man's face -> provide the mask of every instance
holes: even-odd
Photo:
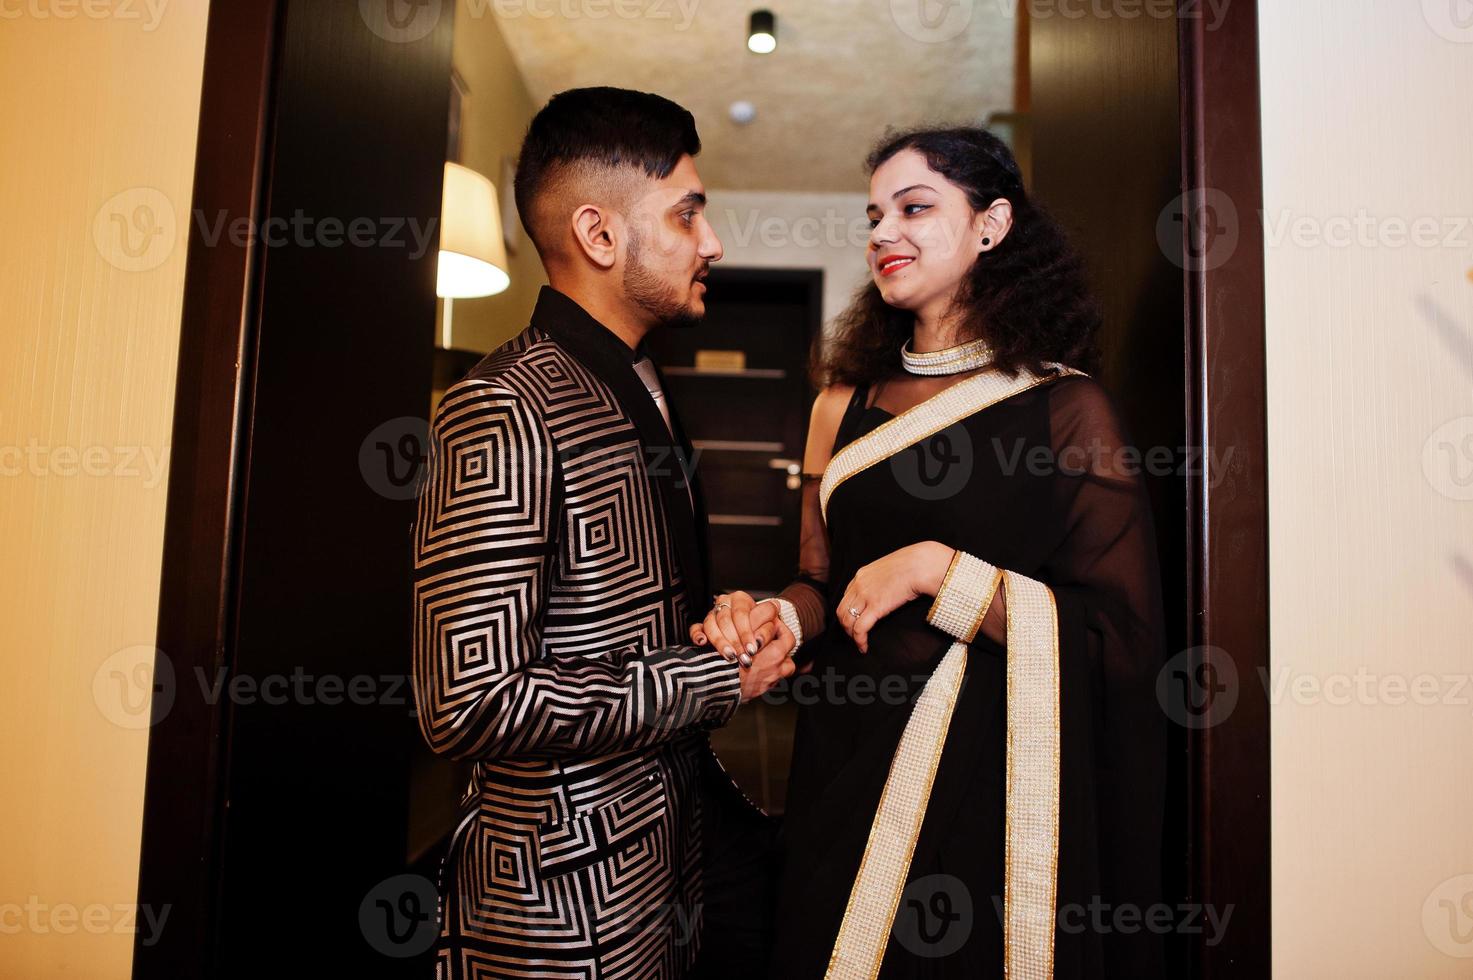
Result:
[[[648,192],[636,199],[628,211],[623,277],[626,299],[660,325],[692,326],[705,314],[705,279],[711,262],[718,261],[723,255],[722,245],[705,217],[706,195],[692,158],[686,154],[665,179],[647,181]]]

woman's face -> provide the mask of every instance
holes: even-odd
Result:
[[[867,210],[872,226],[867,257],[871,274],[886,304],[934,318],[945,311],[957,289],[983,250],[982,239],[986,234],[986,212],[974,211],[963,190],[930,168],[921,152],[906,148],[876,168],[870,183],[870,201]],[[994,246],[1001,236],[993,236]]]

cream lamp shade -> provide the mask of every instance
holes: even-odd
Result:
[[[437,296],[445,298],[467,298],[493,295],[507,289],[510,281],[496,188],[488,178],[460,164],[447,162],[445,166],[437,276]]]

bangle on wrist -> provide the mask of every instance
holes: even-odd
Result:
[[[771,597],[759,601],[774,603],[778,610],[778,617],[794,636],[795,640],[793,651],[795,652],[802,643],[802,629],[796,608],[791,601],[780,597]]]
[[[958,549],[954,555],[927,617],[928,622],[964,643],[973,642],[996,592],[1003,573],[996,566]]]

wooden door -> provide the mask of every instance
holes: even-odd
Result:
[[[449,91],[452,4],[411,31],[385,5],[234,0],[210,5],[178,376],[157,643],[173,665],[168,697],[153,699],[138,902],[171,912],[155,943],[140,929],[133,974],[141,978],[307,975],[424,976],[423,947],[434,931],[434,896],[405,876],[410,750],[419,741],[409,683],[411,542],[413,453],[386,459],[379,446],[400,447],[422,427],[431,381],[437,242]],[[256,235],[211,234],[250,225]]]
[[[708,278],[707,315],[697,328],[660,331],[651,338],[652,354],[660,365],[671,400],[692,442],[710,521],[711,582],[713,590],[773,593],[785,586],[795,574],[799,532],[798,469],[801,465],[808,416],[814,394],[806,375],[810,342],[819,328],[822,272],[806,270],[715,269]]]

